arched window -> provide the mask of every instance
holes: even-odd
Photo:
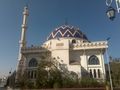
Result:
[[[72,41],[72,44],[75,44],[76,42],[76,40],[74,38]]]
[[[90,68],[90,77],[93,78],[92,71]]]
[[[94,78],[96,78],[96,70],[94,68]]]
[[[28,71],[28,78],[30,78],[30,71]]]
[[[99,58],[98,60],[97,56],[93,55],[91,56],[90,57],[88,61],[88,64],[91,65],[99,65],[100,63],[99,62]]]
[[[37,71],[34,71],[34,78],[38,77],[37,76]]]
[[[32,70],[31,73],[31,79],[33,79],[34,72]]]
[[[35,70],[32,70],[28,71],[28,78],[31,79],[35,79],[37,76],[37,71]]]
[[[98,78],[102,77],[100,75],[100,69],[98,69]]]
[[[34,58],[32,58],[29,62],[29,67],[37,67],[37,63],[38,64],[36,59]]]

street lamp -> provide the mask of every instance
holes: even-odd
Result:
[[[106,0],[106,4],[108,8],[106,12],[108,18],[113,21],[115,17],[116,13],[116,11],[111,5],[113,1],[114,0]],[[118,13],[120,12],[120,0],[115,0]]]
[[[113,21],[115,17],[116,10],[112,7],[111,6],[107,8],[109,9],[106,11],[106,13],[108,18]]]
[[[108,72],[110,80],[110,84],[111,90],[113,90],[113,84],[111,74],[110,62],[109,59],[108,48],[106,48],[106,57],[107,61],[108,65],[107,63],[108,67]],[[110,38],[111,37],[107,38],[107,42],[109,43]]]

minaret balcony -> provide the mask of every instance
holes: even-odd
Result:
[[[27,25],[23,24],[20,26],[23,28],[27,28]]]

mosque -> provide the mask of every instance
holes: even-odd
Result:
[[[66,24],[65,24],[54,29],[48,36],[46,41],[40,46],[34,46],[28,47],[26,44],[26,39],[27,21],[29,13],[28,11],[28,7],[24,7],[23,16],[23,20],[21,34],[21,38],[19,44],[19,52],[18,61],[16,78],[20,77],[18,76],[22,74],[23,74],[26,69],[28,75],[30,79],[35,79],[36,77],[36,73],[37,67],[40,61],[42,56],[48,52],[50,53],[51,57],[52,57],[58,61],[61,66],[61,67],[65,67],[67,70],[72,71],[79,75],[79,77],[82,77],[86,75],[87,74],[89,74],[90,77],[97,79],[104,80],[105,78],[106,72],[105,74],[104,58],[104,54],[106,50],[108,47],[107,41],[89,41],[89,40],[85,34],[78,28],[74,26]]]

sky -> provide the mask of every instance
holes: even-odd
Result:
[[[0,76],[7,75],[11,69],[13,72],[16,68],[18,55],[19,46],[19,42],[21,33],[21,27],[23,15],[22,17],[23,8],[27,3],[29,11],[28,22],[28,26],[26,34],[27,46],[36,45],[40,45],[46,41],[48,35],[56,28],[64,24],[66,19],[67,19],[69,25],[76,26],[74,27],[79,27],[82,32],[86,34],[86,35],[90,41],[101,41],[105,40],[109,37],[111,38],[109,41],[109,47],[108,52],[109,50],[109,55],[115,58],[120,58],[120,30],[120,14],[117,13],[114,21],[110,21],[106,15],[107,5],[106,7],[105,0],[0,0]],[[115,6],[115,2],[113,2],[112,5]]]

